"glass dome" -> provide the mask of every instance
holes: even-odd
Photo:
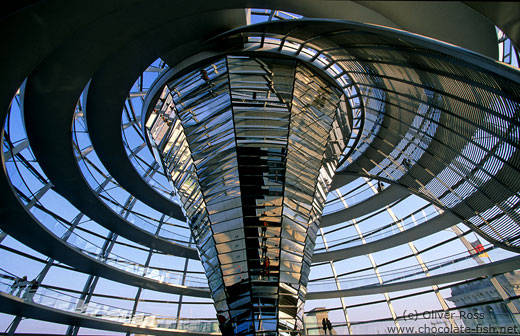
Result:
[[[439,333],[519,333],[520,325],[519,282],[520,219],[518,210],[520,75],[514,30],[482,4],[401,3],[393,5],[343,2],[321,6],[312,1],[275,3],[279,10],[247,8],[243,2],[175,4],[166,1],[99,4],[40,1],[28,6],[8,8],[1,24],[7,34],[4,85],[2,198],[0,232],[1,263],[0,322],[6,334],[29,333],[78,335],[101,334],[281,335]],[[431,15],[418,23],[405,14],[427,12]],[[432,27],[435,17],[446,24]]]

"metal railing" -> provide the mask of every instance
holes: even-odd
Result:
[[[189,331],[192,332],[219,332],[218,323],[216,319],[201,319],[177,318],[170,316],[163,316],[146,312],[138,312],[132,313],[132,310],[96,302],[83,300],[78,297],[53,289],[43,286],[34,281],[28,281],[25,277],[21,278],[5,270],[0,268],[0,291],[21,298],[26,302],[30,302],[50,308],[91,317],[93,317],[143,328],[160,328]]]

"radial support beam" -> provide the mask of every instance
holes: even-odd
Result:
[[[26,139],[25,139],[19,143],[14,147],[9,150],[5,151],[3,154],[4,161],[6,161],[10,160],[10,159],[21,151],[29,146],[29,141]]]

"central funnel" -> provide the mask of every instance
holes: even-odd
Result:
[[[339,159],[347,144],[342,140],[349,138],[350,120],[343,92],[322,75],[299,61],[284,59],[257,58],[242,56],[228,56],[171,80],[164,88],[147,123],[147,128],[184,207],[210,287],[221,329],[224,335],[266,335],[289,334],[302,328],[304,302],[315,241],[327,193]]]

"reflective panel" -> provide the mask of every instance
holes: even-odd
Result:
[[[228,56],[213,63],[171,80],[164,89],[147,123],[151,137],[161,153],[165,167],[169,171],[187,214],[209,282],[222,330],[233,330],[237,334],[251,334],[282,331],[301,330],[303,326],[303,307],[313,252],[321,215],[337,164],[346,146],[350,119],[343,92],[329,83],[314,71],[297,61],[243,56]]]

